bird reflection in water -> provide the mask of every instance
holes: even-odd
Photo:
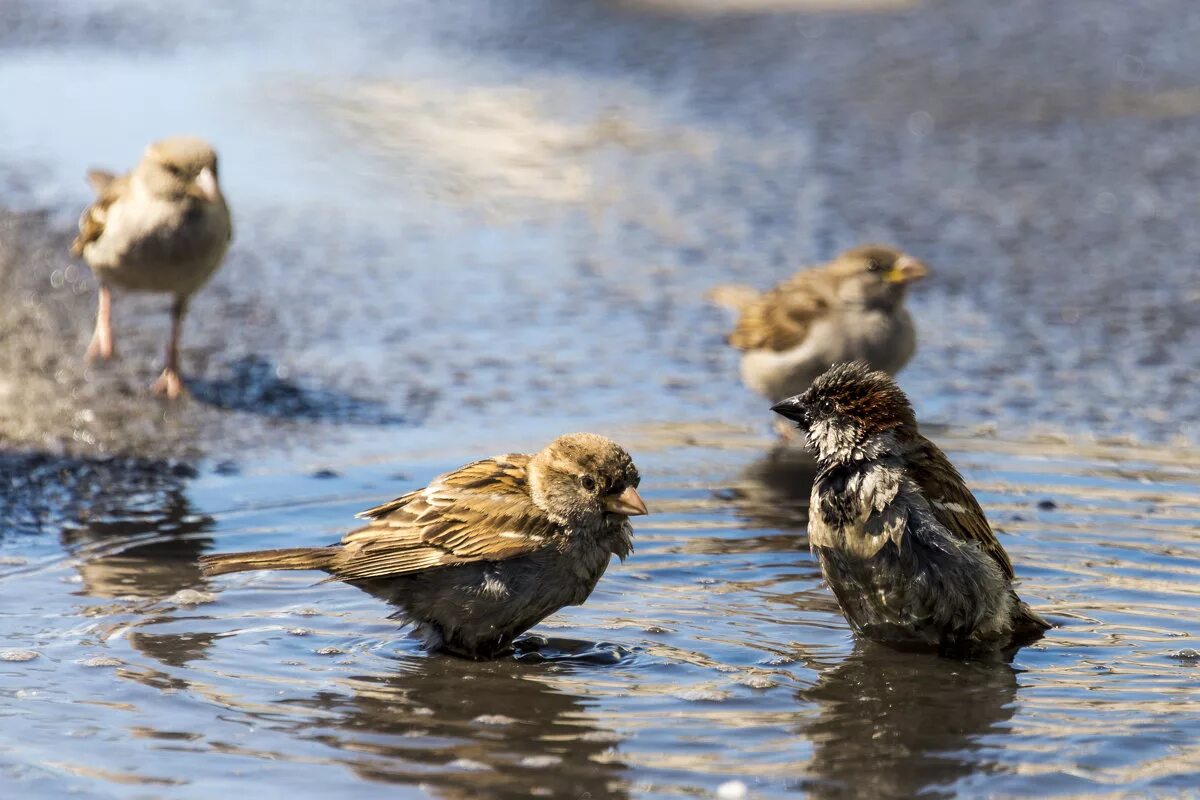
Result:
[[[132,494],[108,493],[78,511],[77,521],[63,525],[62,536],[64,547],[75,556],[85,593],[93,597],[112,598],[133,596],[156,599],[169,597],[181,590],[202,588],[205,584],[197,563],[198,557],[213,545],[212,537],[201,535],[213,527],[213,519],[193,512],[181,485],[146,487]]]
[[[1001,726],[1014,715],[1018,686],[1016,669],[998,657],[995,661],[957,661],[924,654],[898,652],[874,643],[859,641],[845,661],[824,671],[816,685],[797,694],[805,705],[815,705],[815,717],[802,733],[815,744],[809,774],[800,787],[814,798],[868,797],[875,798],[953,797],[955,782],[975,773],[993,771],[984,737],[1002,734]]]
[[[718,496],[732,506],[739,517],[743,518],[751,529],[778,529],[799,533],[807,524],[810,493],[816,474],[816,461],[798,444],[779,444],[754,461],[745,466],[731,484],[718,492]]]
[[[77,494],[78,504],[72,511],[72,521],[62,523],[61,538],[64,547],[72,556],[82,582],[81,593],[94,598],[145,601],[93,610],[110,618],[110,624],[101,628],[118,629],[132,622],[125,635],[132,647],[162,663],[177,667],[204,656],[216,635],[195,631],[185,636],[152,634],[146,630],[164,619],[160,601],[180,598],[188,602],[196,601],[179,595],[182,590],[201,590],[206,586],[196,560],[214,544],[211,536],[203,535],[214,526],[212,518],[194,513],[183,489],[186,476],[162,463],[116,461],[91,467],[89,484],[104,489]],[[143,683],[181,689],[186,685],[154,669],[135,674]]]
[[[597,800],[627,798],[622,775],[626,767],[607,756],[621,737],[599,726],[583,698],[553,684],[570,686],[570,668],[556,666],[553,682],[539,678],[539,670],[510,660],[477,663],[455,658],[422,658],[405,661],[392,673],[350,677],[340,691],[319,692],[310,698],[287,701],[320,712],[321,726],[302,734],[344,752],[346,764],[365,780],[418,785],[434,796],[456,800],[469,798],[588,797]]]

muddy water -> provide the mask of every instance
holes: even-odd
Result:
[[[0,796],[207,797],[256,785],[268,796],[657,797],[748,793],[755,797],[1183,793],[1199,783],[1200,458],[1195,455],[1200,302],[1196,15],[1184,0],[1138,10],[1125,3],[738,1],[733,16],[711,2],[444,4],[292,4],[284,17],[271,3],[16,2],[0,11],[0,573]],[[912,297],[921,350],[902,378],[929,430],[966,472],[1018,567],[1023,595],[1060,626],[1009,664],[958,663],[857,645],[821,583],[805,542],[806,465],[773,450],[763,402],[742,391],[721,336],[728,322],[701,301],[709,285],[733,278],[765,286],[792,268],[866,238],[897,241],[932,264],[936,275]],[[367,507],[480,454],[529,449],[574,428],[608,432],[635,453],[653,515],[638,522],[636,554],[612,569],[588,604],[547,619],[508,660],[476,664],[420,654],[369,596],[301,574],[200,578],[194,559],[203,552],[333,541]],[[146,396],[165,331],[165,306],[152,298],[117,298],[120,364],[83,367],[95,285],[65,254],[87,166],[128,166],[146,140],[179,130],[216,141],[238,232],[227,266],[194,302],[183,347],[194,399],[171,409]]]

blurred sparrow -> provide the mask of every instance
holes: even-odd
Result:
[[[730,285],[713,288],[708,299],[739,313],[739,321],[727,341],[742,352],[741,373],[745,385],[772,401],[803,392],[817,376],[839,361],[861,360],[892,375],[906,364],[915,351],[915,328],[903,303],[908,285],[928,274],[925,264],[889,246],[869,245],[845,251],[829,263],[802,271],[762,295],[748,286]]]
[[[174,400],[184,391],[179,371],[178,347],[183,318],[191,295],[205,283],[221,263],[231,239],[231,217],[217,182],[217,156],[208,143],[192,137],[174,137],[150,144],[138,165],[128,174],[118,177],[103,171],[89,170],[88,179],[98,198],[83,212],[79,224],[80,232],[72,244],[72,251],[89,265],[100,283],[97,321],[86,358],[111,359],[115,353],[111,319],[111,287],[173,294],[172,325],[164,369],[152,389]]]
[[[630,517],[648,512],[636,489],[641,478],[628,453],[616,443],[595,434],[579,433],[562,436],[534,455],[511,454],[478,461],[436,478],[430,485],[358,515],[369,520],[366,526],[347,534],[338,545],[205,556],[200,563],[208,575],[259,569],[322,570],[400,608],[392,617],[414,626],[429,650],[441,649],[475,659],[492,657],[506,649],[514,638],[563,606],[583,604],[615,555],[623,560],[632,550]]]
[[[942,450],[919,433],[916,419],[905,395],[889,376],[860,362],[834,366],[801,395],[777,403],[772,410],[797,423],[820,464],[810,500],[809,537],[824,574],[851,626],[864,637],[892,644],[933,646],[948,654],[1023,644],[1038,638],[1051,625],[1019,599],[1013,588],[1014,572],[1011,561],[991,529],[980,506]]]

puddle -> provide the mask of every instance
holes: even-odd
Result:
[[[167,778],[202,794],[221,776],[252,768],[268,781],[342,791],[366,783],[396,783],[450,797],[478,791],[485,776],[494,797],[545,789],[617,797],[667,791],[710,791],[734,777],[765,797],[802,790],[821,797],[867,786],[880,796],[910,795],[937,785],[950,793],[1092,792],[1112,786],[1182,789],[1194,775],[1171,755],[1200,718],[1188,701],[1197,668],[1185,651],[1200,633],[1195,620],[1200,465],[1167,451],[1114,446],[1079,451],[1068,446],[939,436],[973,483],[1017,565],[1023,595],[1060,626],[1009,664],[961,663],[855,643],[822,583],[804,534],[803,488],[762,442],[752,448],[733,430],[721,446],[664,442],[664,430],[642,451],[637,429],[624,432],[646,475],[645,497],[656,513],[637,525],[636,553],[625,565],[614,565],[587,605],[557,613],[521,640],[511,656],[484,665],[425,654],[386,619],[388,608],[348,586],[317,584],[315,575],[254,573],[209,580],[193,567],[201,551],[329,542],[371,498],[421,483],[447,464],[414,465],[400,486],[383,466],[349,467],[314,491],[307,478],[267,474],[236,478],[255,505],[230,504],[223,488],[234,478],[209,472],[190,480],[186,500],[171,490],[146,495],[142,512],[82,512],[88,523],[65,525],[57,543],[5,537],[3,550],[29,554],[30,565],[0,567],[1,604],[7,652],[36,653],[31,661],[7,659],[0,686],[28,727],[14,753],[26,776],[50,770],[68,787],[83,776],[107,784],[153,785]],[[154,754],[115,773],[110,756],[128,749]],[[794,502],[763,514],[749,498],[784,497],[790,484]],[[61,739],[62,726],[90,728],[87,737]],[[1115,717],[1130,734],[1113,734]]]
[[[408,4],[397,10],[301,2],[283,19],[270,4],[110,1],[91,3],[0,3],[0,292],[0,599],[0,780],[23,797],[209,798],[254,784],[299,796],[577,797],[1066,795],[1188,792],[1197,784],[1200,486],[1198,372],[1200,128],[1194,124],[1197,18],[1183,0],[1143,9],[1124,3],[681,2]],[[854,642],[806,549],[808,461],[772,448],[766,404],[740,388],[722,314],[702,301],[709,286],[733,280],[766,287],[798,266],[864,240],[897,241],[935,271],[911,297],[921,345],[901,378],[928,429],[966,473],[1017,566],[1023,596],[1060,626],[1009,664],[965,663],[897,653]],[[636,455],[651,516],[636,521],[636,553],[612,568],[588,603],[543,621],[505,659],[479,664],[424,654],[368,595],[300,573],[202,577],[195,561],[204,552],[333,542],[355,513],[481,454],[534,449],[566,430],[610,433]],[[66,255],[89,166],[128,167],[148,140],[186,129],[216,141],[237,230],[228,263],[192,304],[182,348],[193,399],[173,408],[148,397],[167,329],[166,306],[156,298],[117,296],[119,362],[99,369],[82,364],[95,299],[92,278]]]

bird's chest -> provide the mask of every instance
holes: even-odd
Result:
[[[903,479],[903,472],[897,466],[868,462],[852,462],[820,471],[814,484],[811,499],[809,534],[812,547],[836,550],[846,558],[862,560],[870,559],[890,541],[899,546],[903,537],[907,518],[905,506],[897,501]]]
[[[184,291],[203,282],[220,261],[227,246],[230,232],[227,220],[218,207],[208,204],[168,202],[160,199],[139,197],[136,202],[117,203],[110,208],[103,235],[86,252],[89,262],[110,281],[129,289],[156,291]]]
[[[594,540],[581,541],[574,544],[571,551],[564,556],[563,570],[572,576],[565,587],[567,596],[563,597],[563,603],[574,605],[582,604],[592,592],[609,565],[612,555],[610,549],[602,546]]]
[[[836,340],[840,345],[842,351],[839,360],[864,360],[876,368],[891,373],[897,371],[911,356],[915,343],[912,326],[906,312],[901,309],[892,311],[857,309],[840,314],[835,325]]]

